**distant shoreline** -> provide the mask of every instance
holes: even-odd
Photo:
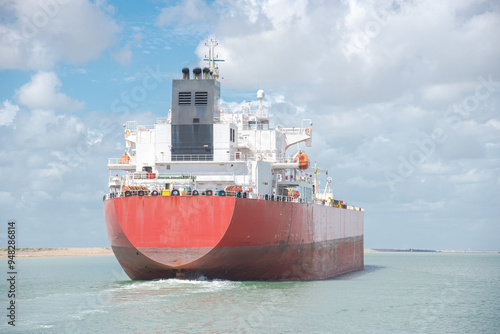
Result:
[[[431,253],[491,253],[493,254],[500,253],[500,251],[494,250],[437,250],[417,249],[364,249],[365,252],[410,252]]]
[[[16,258],[43,257],[70,257],[93,256],[110,256],[114,255],[110,247],[105,248],[101,247],[93,247],[91,248],[17,248],[15,254]],[[7,249],[0,249],[0,258],[7,258],[8,254]]]
[[[114,255],[110,247],[93,247],[91,248],[17,248],[15,255],[18,258],[43,257],[70,257],[93,256],[110,256]],[[446,253],[488,253],[493,254],[500,253],[500,251],[489,251],[467,250],[433,250],[411,249],[365,249],[364,252],[367,253],[374,252],[378,253],[387,252],[411,252]],[[8,253],[6,248],[0,249],[0,258],[7,258]]]

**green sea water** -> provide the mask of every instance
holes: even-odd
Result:
[[[129,281],[114,257],[33,258],[17,259],[16,294],[16,327],[8,326],[9,284],[4,278],[0,285],[2,317],[0,333],[262,333],[500,333],[500,254],[448,253],[365,253],[365,269],[328,280],[308,282],[264,282],[198,281],[165,280],[157,281]],[[0,266],[7,277],[7,259],[0,259]]]

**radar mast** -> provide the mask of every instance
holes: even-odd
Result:
[[[219,70],[218,66],[215,62],[223,61],[225,60],[218,59],[219,55],[215,55],[215,47],[219,45],[215,38],[213,40],[212,38],[208,39],[208,36],[205,44],[208,48],[208,57],[206,54],[204,61],[208,61],[208,66],[211,72],[214,79],[218,81],[219,75]]]

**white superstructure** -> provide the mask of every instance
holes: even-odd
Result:
[[[309,148],[312,143],[312,121],[304,118],[297,127],[290,128],[269,124],[269,114],[262,108],[262,99],[266,96],[262,90],[257,91],[258,108],[253,109],[249,106],[235,111],[222,110],[219,106],[220,85],[214,51],[217,42],[210,40],[207,44],[209,51],[208,62],[210,67],[193,69],[191,78],[189,69],[183,68],[183,80],[173,80],[172,108],[167,117],[157,119],[154,125],[139,125],[135,122],[127,122],[124,126],[126,148],[122,158],[109,158],[108,167],[111,172],[109,185],[112,193],[119,195],[136,192],[170,195],[227,195],[308,203],[317,202],[328,205],[339,204],[334,198],[329,179],[325,191],[320,191],[317,179],[318,169],[308,171],[309,161],[305,153],[296,151],[295,144],[303,142]],[[116,175],[116,170],[123,171]]]

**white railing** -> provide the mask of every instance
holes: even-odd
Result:
[[[155,160],[155,163],[188,162],[191,161],[201,161],[228,162],[254,160],[266,159],[268,153],[264,152],[261,154],[246,154],[239,152],[235,153],[227,155],[228,160],[214,160],[214,154],[200,155],[187,154],[181,155],[172,155],[171,159],[157,157]],[[119,163],[122,158],[108,158],[108,164],[111,165],[136,165],[136,162],[132,159],[126,164]],[[274,159],[279,163],[284,163],[291,162],[294,160],[290,158],[284,158]]]
[[[208,196],[231,197],[235,197],[239,198],[275,201],[281,202],[300,203],[311,204],[311,202],[307,203],[301,198],[286,196],[280,196],[258,195],[253,193],[243,192],[229,191],[222,194],[221,191],[215,191],[210,195],[208,195],[204,192],[194,195],[192,190],[185,192],[179,192],[179,196],[183,197],[190,196]],[[104,195],[102,200],[107,200],[113,198],[136,196],[163,196],[162,191],[136,190],[130,190],[126,191],[119,191]],[[314,204],[340,208],[342,209],[365,212],[363,208],[345,205],[337,205],[332,202],[329,203],[325,201],[315,201]],[[173,196],[171,193],[166,196]]]
[[[276,163],[293,163],[293,156],[283,157],[273,157],[278,152],[273,152],[261,151],[263,152],[247,153],[239,152],[228,154],[221,155],[217,154],[172,154],[170,159],[156,155],[155,163],[169,163],[174,162],[197,161],[210,161],[224,163],[224,162],[245,161],[250,161],[259,160],[270,161]],[[222,156],[226,159],[223,160],[217,159],[218,156]]]
[[[252,124],[244,123],[242,127],[243,130],[274,130],[278,128],[279,126],[280,125],[272,124]]]
[[[269,154],[274,155],[274,152],[247,153],[247,154],[240,152],[230,154],[226,154],[227,160],[214,160],[214,154],[206,154],[202,155],[198,154],[194,154],[172,155],[171,159],[159,157],[155,158],[155,163],[187,162],[192,161],[198,162],[201,161],[210,161],[220,163],[227,163],[239,161],[252,161],[259,160],[270,161],[274,163],[293,163],[293,156],[285,157],[270,157]],[[130,159],[128,163],[126,164],[121,163],[122,158],[108,158],[108,165],[120,165],[129,166],[127,165],[135,166],[136,164],[135,158]]]
[[[162,157],[156,156],[155,163],[167,163],[179,161],[181,162],[186,161],[205,161],[224,162],[239,161],[252,160],[255,158],[249,154],[245,154],[241,152],[234,153],[221,155],[217,154],[172,154],[171,158],[167,159],[166,157]],[[223,156],[227,159],[222,160],[218,160],[216,156]]]
[[[127,121],[125,127],[126,132],[127,130],[131,133],[134,133],[138,131],[142,131],[153,130],[155,127],[155,125],[137,125],[137,122],[135,121]]]
[[[236,179],[236,173],[228,173],[224,171],[216,172],[208,172],[186,173],[151,173],[144,171],[139,172],[135,172],[126,174],[127,185],[133,180],[140,180],[140,182],[144,182],[146,180],[193,180],[199,177],[212,177],[216,179],[219,177],[223,176],[229,179]]]
[[[155,129],[155,125],[138,125],[137,128],[138,131],[146,131]]]
[[[306,131],[308,128],[283,128],[281,129],[283,134],[305,134],[309,134],[311,130],[309,128],[309,133]]]
[[[127,120],[125,129],[131,131],[135,131],[137,128],[137,122],[135,121],[128,121]]]
[[[176,154],[172,153],[171,156],[171,161],[213,161],[214,154]]]
[[[120,163],[120,162],[122,158],[109,158],[108,161],[108,165],[112,165],[114,164],[119,165],[117,164],[126,165],[135,165],[135,161],[129,160],[130,161],[126,164]]]
[[[156,123],[169,123],[169,118],[167,117],[159,117],[161,118],[157,118]]]

